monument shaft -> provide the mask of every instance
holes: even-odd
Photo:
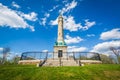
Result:
[[[63,36],[63,18],[60,14],[58,21],[58,37],[57,41],[64,41]]]

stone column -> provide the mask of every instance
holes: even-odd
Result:
[[[57,41],[59,42],[60,41],[64,41],[63,36],[63,18],[61,14],[58,19],[58,37]]]

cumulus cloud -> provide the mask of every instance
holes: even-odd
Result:
[[[66,35],[65,38],[65,42],[68,44],[78,43],[82,41],[84,40],[78,36],[76,37],[72,37],[68,35]]]
[[[11,28],[29,28],[33,31],[34,31],[34,27],[28,24],[24,19],[25,18],[23,18],[15,11],[10,9],[6,6],[5,6],[0,3],[0,26],[5,27],[3,26],[7,26]]]
[[[57,25],[58,25],[58,18],[54,19],[56,20],[51,20],[50,23],[50,25],[54,25],[52,26]]]
[[[64,29],[71,31],[85,30],[87,30],[91,27],[95,25],[97,23],[95,21],[91,21],[91,23],[87,18],[85,21],[84,25],[81,25],[81,23],[76,23],[73,16],[70,16],[66,17],[68,16],[63,16],[64,20]],[[58,18],[54,19],[56,20],[51,20],[50,23],[50,25],[54,25],[53,26],[58,24]]]
[[[64,29],[72,31],[76,31],[81,28],[82,28],[82,27],[81,23],[76,23],[73,16],[67,16],[69,17],[64,16]]]
[[[45,26],[46,24],[47,18],[49,18],[50,14],[49,13],[45,13],[44,16],[44,18],[41,18],[40,25],[41,25]]]
[[[46,25],[46,18],[41,18],[42,21],[39,23],[44,26]]]
[[[29,28],[32,29],[30,30],[34,32],[35,31],[34,26],[29,26]]]
[[[16,8],[20,8],[20,7],[17,3],[13,1],[12,4],[12,6]]]
[[[30,14],[25,14],[20,12],[19,14],[21,14],[19,15],[25,19],[32,21],[36,21],[37,19],[37,13],[33,12],[29,13]]]
[[[71,52],[83,52],[87,50],[87,48],[86,47],[82,47],[72,46],[68,46],[68,51]]]
[[[101,53],[110,54],[111,52],[109,48],[111,47],[115,47],[116,48],[120,47],[120,40],[116,41],[111,41],[107,42],[99,43],[92,48],[94,49],[90,51],[93,52],[97,52]]]
[[[94,21],[91,22],[87,19],[86,18],[84,25],[81,25],[81,23],[76,23],[73,16],[67,16],[69,17],[64,16],[65,21],[64,22],[64,27],[66,30],[73,31],[77,31],[81,29],[82,30],[87,30],[91,27],[95,25],[97,23]]]
[[[97,23],[95,21],[89,22],[89,19],[86,19],[85,22],[85,26],[82,27],[83,30],[87,30],[91,27],[95,25]]]
[[[64,27],[66,30],[73,31],[83,30],[87,30],[91,27],[95,25],[97,23],[94,21],[90,22],[87,18],[87,21],[86,19],[84,25],[81,25],[81,23],[76,23],[73,16],[67,16],[69,17],[65,17],[65,22],[64,20],[65,24],[64,22]]]
[[[70,3],[67,3],[64,8],[63,8],[60,10],[58,11],[63,14],[67,12],[68,12],[73,9],[77,6],[77,2],[74,0]]]
[[[48,17],[47,18],[51,15],[48,13],[43,14],[46,16],[44,17]]]
[[[116,39],[120,39],[120,28],[115,28],[117,29],[113,29],[109,31],[105,32],[104,32],[100,35],[100,39],[105,40]]]

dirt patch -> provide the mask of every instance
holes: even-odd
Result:
[[[120,77],[120,71],[104,71],[105,76],[108,77]]]

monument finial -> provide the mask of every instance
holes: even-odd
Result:
[[[59,16],[63,17],[62,16],[62,12],[60,12]]]

